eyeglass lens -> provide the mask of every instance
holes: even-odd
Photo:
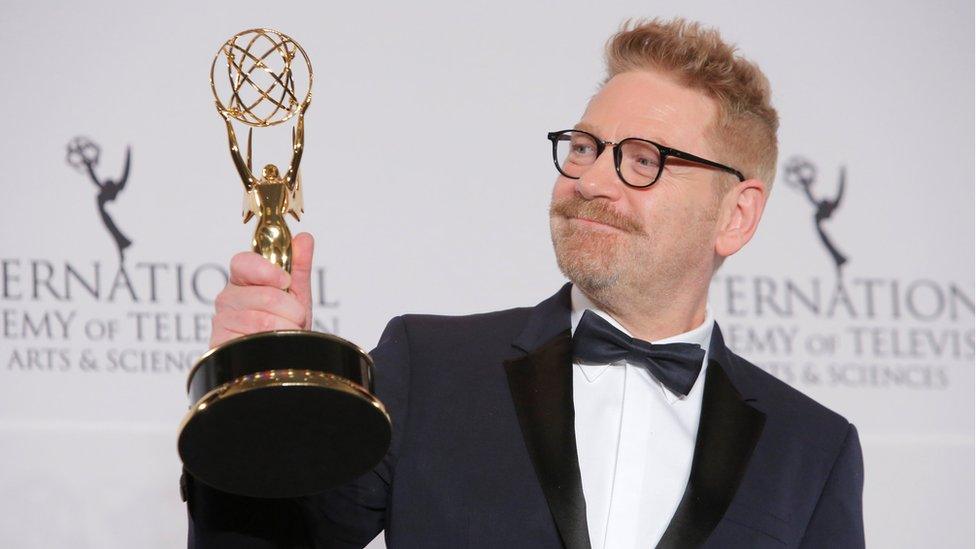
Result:
[[[661,154],[657,147],[650,143],[633,139],[625,139],[618,145],[620,160],[619,171],[625,182],[633,186],[647,186],[654,182],[660,173]],[[597,159],[600,145],[591,135],[582,132],[570,131],[560,135],[556,142],[556,162],[560,172],[571,178],[579,178]]]

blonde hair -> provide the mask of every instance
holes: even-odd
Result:
[[[707,132],[711,144],[720,157],[715,160],[736,168],[748,178],[760,178],[770,190],[776,173],[778,116],[770,101],[771,92],[768,80],[758,66],[739,55],[734,45],[724,43],[716,29],[703,28],[699,23],[677,18],[669,21],[653,20],[628,20],[606,44],[607,81],[621,73],[638,70],[657,70],[667,74],[683,85],[703,92],[718,103],[718,115],[714,125]]]

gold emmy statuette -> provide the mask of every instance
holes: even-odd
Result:
[[[293,497],[319,492],[353,479],[375,467],[387,452],[391,435],[390,418],[381,402],[373,395],[373,363],[368,354],[354,344],[331,334],[291,330],[256,333],[229,341],[203,354],[190,373],[187,388],[191,406],[181,425],[177,448],[187,471],[200,481],[227,492],[256,497]],[[244,187],[244,222],[258,217],[251,248],[290,273],[292,259],[291,235],[284,217],[290,212],[297,220],[303,211],[299,165],[304,147],[304,117],[311,100],[312,67],[305,52],[292,38],[271,29],[252,29],[238,33],[224,43],[212,61],[210,79],[218,112],[225,121],[231,155]],[[258,176],[251,169],[252,130],[280,124],[294,118],[298,119],[291,133],[291,161],[284,174],[273,164],[265,165]],[[247,155],[242,159],[232,120],[248,125]],[[297,82],[307,82],[305,95],[296,94]]]

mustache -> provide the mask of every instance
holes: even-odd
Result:
[[[586,200],[577,196],[571,196],[551,202],[550,211],[550,217],[557,216],[568,218],[584,218],[606,224],[626,232],[633,233],[643,232],[643,225],[637,220],[618,212],[607,202],[603,200]]]

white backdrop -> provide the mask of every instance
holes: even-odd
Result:
[[[4,2],[0,7],[0,49],[5,55],[0,91],[3,216],[0,220],[0,494],[0,547],[173,548],[185,544],[185,513],[177,491],[176,427],[185,410],[185,371],[208,341],[210,305],[231,254],[246,247],[251,229],[238,223],[240,190],[206,80],[210,59],[226,36],[253,26],[277,27],[302,43],[316,67],[315,100],[307,116],[306,219],[292,228],[317,235],[317,325],[369,347],[389,317],[406,312],[464,313],[537,303],[563,283],[551,253],[546,212],[553,171],[545,132],[574,125],[602,75],[602,44],[626,17],[683,15],[716,26],[766,71],[781,115],[781,162],[801,156],[818,168],[812,191],[816,200],[836,198],[842,168],[846,174],[845,193],[822,229],[847,261],[839,272],[814,226],[815,207],[781,172],[759,232],[747,249],[724,265],[711,290],[712,308],[734,348],[853,421],[860,429],[866,462],[865,515],[868,545],[880,547],[972,547],[974,487],[974,30],[973,2],[711,2],[659,3],[627,1],[366,3],[172,2]],[[131,243],[122,262],[97,208],[95,183],[66,162],[66,145],[84,135],[101,147],[99,179],[119,179],[128,145],[132,156],[126,187],[104,209]],[[257,135],[258,160],[284,163],[270,137]]]

